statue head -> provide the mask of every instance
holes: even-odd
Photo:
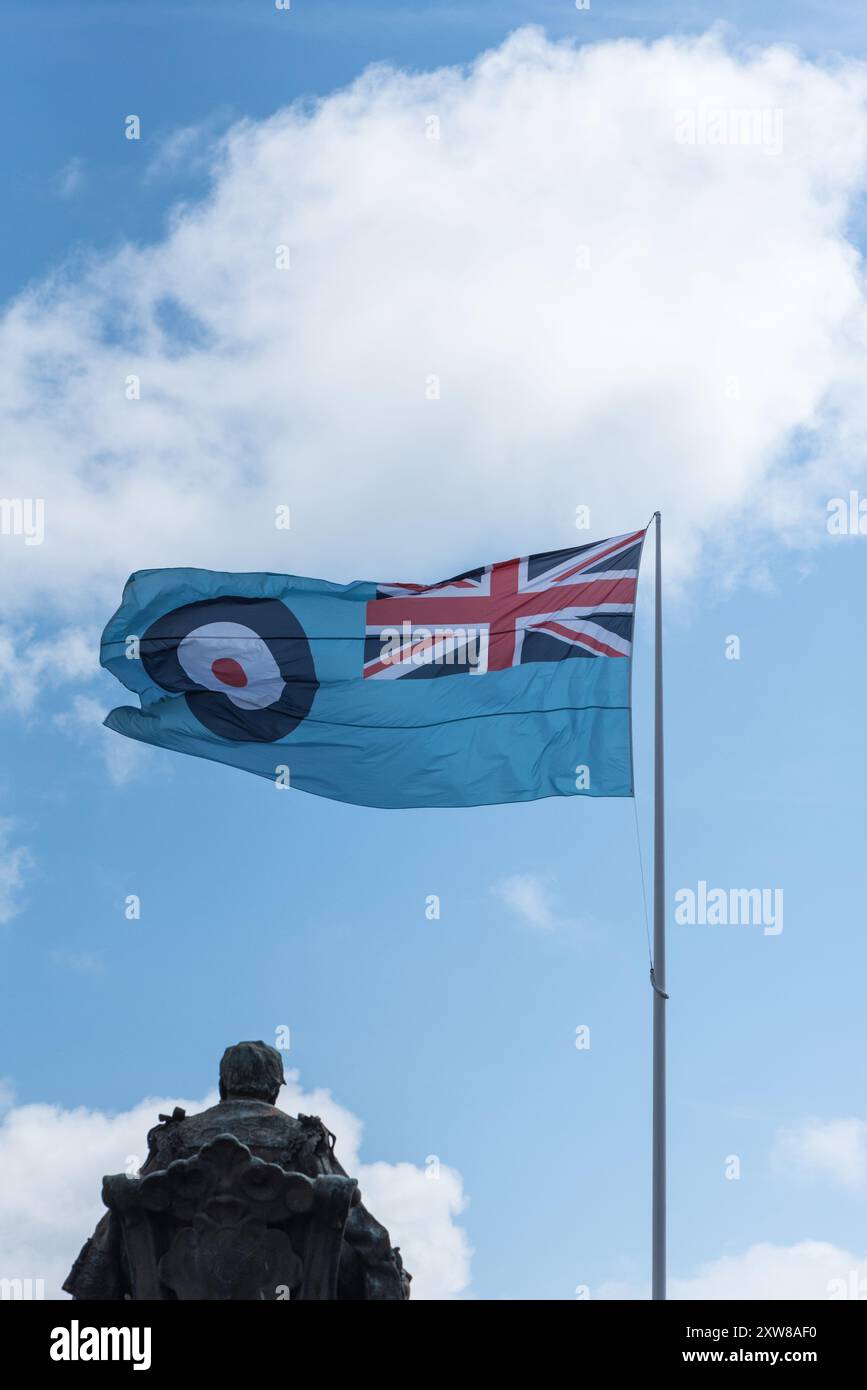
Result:
[[[241,1042],[227,1048],[221,1059],[219,1077],[219,1092],[221,1100],[238,1099],[256,1099],[273,1105],[284,1081],[282,1060],[278,1051],[260,1040]]]

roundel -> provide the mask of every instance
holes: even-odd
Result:
[[[199,601],[171,610],[151,625],[140,640],[140,655],[148,676],[166,691],[183,692],[190,710],[204,726],[221,737],[242,742],[273,742],[289,734],[309,713],[318,686],[309,642],[295,615],[279,600],[228,597]]]

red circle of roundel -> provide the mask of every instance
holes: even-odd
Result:
[[[249,683],[248,675],[244,665],[233,658],[221,657],[213,661],[210,668],[213,675],[226,686],[243,687]]]
[[[294,612],[279,600],[229,596],[196,602],[175,608],[153,623],[140,640],[140,656],[148,676],[164,690],[183,693],[189,709],[203,726],[224,739],[245,742],[274,742],[292,732],[308,713],[318,688],[310,644]]]

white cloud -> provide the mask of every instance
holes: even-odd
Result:
[[[470,1280],[471,1252],[465,1230],[455,1222],[466,1205],[460,1173],[441,1165],[435,1178],[429,1170],[404,1162],[395,1164],[377,1163],[359,1166],[359,1176],[365,1202],[389,1230],[393,1243],[399,1247],[406,1266],[413,1275],[412,1294],[413,1299],[454,1298],[466,1290]]]
[[[549,877],[535,874],[517,874],[508,877],[500,883],[493,886],[492,890],[511,911],[527,924],[536,928],[551,928],[561,923],[552,903]]]
[[[56,182],[56,188],[58,196],[65,199],[71,197],[81,189],[85,180],[84,163],[80,156],[75,156],[66,163],[58,174]]]
[[[867,1299],[867,1254],[857,1255],[824,1241],[806,1240],[787,1246],[759,1243],[736,1255],[727,1255],[702,1265],[693,1276],[669,1280],[669,1298],[677,1300],[794,1300],[837,1300],[847,1298]],[[609,1282],[592,1295],[604,1299],[644,1299],[650,1297],[647,1286]]]
[[[25,884],[27,873],[33,866],[33,859],[30,850],[25,846],[10,843],[15,821],[10,818],[0,819],[0,925],[7,923],[22,909],[21,892]]]
[[[202,1100],[146,1099],[130,1110],[114,1115],[88,1109],[67,1110],[43,1103],[10,1107],[0,1126],[0,1166],[5,1176],[0,1188],[0,1277],[44,1280],[47,1298],[62,1297],[61,1285],[83,1241],[104,1212],[99,1196],[103,1174],[136,1169],[144,1160],[146,1135],[160,1112],[168,1114],[177,1103],[192,1113],[217,1101],[213,1093]],[[345,1169],[358,1178],[364,1200],[400,1246],[408,1269],[413,1273],[413,1298],[451,1298],[460,1294],[469,1281],[470,1253],[465,1233],[454,1221],[464,1206],[461,1179],[455,1171],[444,1169],[439,1182],[426,1180],[423,1172],[409,1163],[361,1163],[358,1156],[362,1122],[324,1090],[304,1093],[292,1072],[279,1102],[290,1113],[318,1114],[337,1136],[337,1153]]]
[[[0,324],[0,420],[8,495],[45,497],[45,544],[26,549],[14,534],[0,540],[7,606],[42,595],[73,609],[86,594],[107,609],[131,568],[171,564],[434,580],[455,567],[587,538],[573,528],[576,505],[591,506],[593,536],[620,531],[664,509],[672,573],[681,573],[724,534],[733,553],[714,565],[729,578],[754,561],[763,534],[798,543],[824,536],[824,500],[856,480],[853,442],[863,435],[864,294],[859,261],[846,230],[865,183],[865,68],[851,63],[824,70],[781,48],[732,55],[717,38],[569,47],[527,28],[468,68],[410,75],[378,67],[327,100],[236,125],[218,145],[211,196],[176,210],[165,240],[147,248],[130,247],[26,293]],[[713,106],[783,112],[784,147],[677,143],[676,112]],[[781,466],[794,436],[804,462],[797,473]],[[275,530],[274,507],[291,505],[293,530]],[[275,269],[277,246],[290,247],[291,269]],[[141,400],[125,398],[129,376],[140,377]],[[425,386],[436,375],[442,398],[429,400]]]
[[[179,175],[188,175],[193,172],[205,175],[210,174],[216,152],[216,142],[230,123],[227,112],[220,111],[209,115],[208,119],[199,123],[175,129],[157,142],[155,153],[151,154],[145,172],[146,181],[167,179]]]
[[[851,1117],[827,1120],[809,1119],[777,1133],[774,1149],[774,1159],[780,1165],[793,1168],[800,1172],[828,1179],[845,1189],[858,1189],[867,1186],[867,1122]]]
[[[4,707],[20,713],[28,713],[42,694],[67,682],[88,680],[99,673],[98,640],[97,635],[78,627],[62,629],[49,637],[37,638],[32,629],[15,629],[0,626],[0,698]]]
[[[79,953],[62,950],[52,950],[49,954],[49,958],[53,964],[60,968],[78,973],[93,974],[103,973],[104,965],[101,955],[91,952],[85,952]]]
[[[74,695],[68,709],[54,716],[54,723],[58,727],[87,739],[92,737],[97,740],[101,755],[110,780],[117,788],[125,785],[142,773],[148,761],[148,753],[145,747],[126,739],[119,739],[102,725],[110,706],[90,696]]]

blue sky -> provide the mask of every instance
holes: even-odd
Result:
[[[457,1218],[474,1250],[468,1297],[571,1299],[577,1285],[644,1292],[649,1266],[650,987],[632,804],[577,799],[462,811],[379,812],[288,793],[223,767],[149,748],[120,768],[83,706],[125,703],[112,678],[77,665],[65,679],[38,658],[35,690],[4,711],[0,817],[7,821],[11,908],[2,929],[2,1066],[19,1108],[38,1103],[118,1114],[153,1096],[205,1096],[226,1043],[292,1027],[291,1065],[307,1090],[323,1087],[364,1123],[363,1160],[423,1167],[430,1154],[460,1173],[468,1204]],[[744,427],[744,454],[757,461],[747,483],[706,463],[702,411],[682,428],[697,446],[670,505],[678,512],[666,633],[669,892],[693,885],[783,887],[785,929],[670,925],[670,1267],[682,1282],[728,1255],[750,1273],[754,1248],[824,1241],[865,1272],[867,1062],[862,1043],[864,857],[863,645],[859,641],[865,538],[827,534],[825,500],[858,483],[861,462],[845,409],[849,357],[821,400],[753,445],[778,397]],[[468,62],[527,22],[582,43],[702,32],[717,17],[730,23],[729,52],[773,39],[799,45],[808,59],[863,52],[855,5],[662,5],[474,4],[304,3],[276,15],[264,4],[5,4],[0,133],[8,196],[0,262],[3,303],[54,275],[73,286],[125,244],[161,246],[182,203],[194,207],[214,185],[208,142],[243,118],[259,123],[295,100],[328,96],[378,60],[415,73]],[[511,485],[508,470],[479,486],[494,515],[451,531],[437,503],[389,477],[374,484],[390,524],[369,533],[338,500],[328,536],[307,535],[292,560],[340,581],[407,564],[404,534],[430,504],[433,524],[410,543],[422,580],[519,551],[569,544],[571,519],[541,506],[526,522],[499,505]],[[115,605],[127,572],[154,563],[256,564],[257,534],[207,537],[212,520],[234,524],[218,483],[173,524],[172,555],[155,554],[148,525],[125,513],[112,540],[85,518],[73,551],[107,555],[97,577],[67,557],[40,583],[22,577],[13,622],[24,653],[72,626],[92,639]],[[600,535],[639,527],[670,481],[662,457],[632,490],[617,461],[620,405],[605,422],[613,456],[575,454],[567,498],[599,497]],[[645,573],[635,676],[638,813],[649,863],[650,571]],[[638,429],[667,435],[669,422],[650,396],[623,400]],[[841,177],[838,248],[863,196],[863,172]],[[507,905],[503,886],[520,875],[537,897],[541,926]],[[780,480],[803,475],[804,430],[815,444],[809,489],[790,507]],[[837,270],[813,258],[819,298],[838,295]],[[786,1254],[768,1264],[767,1297],[800,1259]],[[122,139],[126,113],[143,115],[141,145]],[[125,920],[126,895],[141,897],[141,920]],[[442,919],[426,920],[425,898],[440,894]],[[19,546],[11,562],[20,573],[38,562]],[[575,1050],[575,1028],[590,1025],[590,1051]],[[727,1156],[740,1156],[741,1179],[725,1180]],[[725,659],[728,636],[740,637],[740,660]],[[831,330],[816,328],[825,362]],[[334,556],[350,535],[345,569]],[[755,319],[776,313],[770,294]]]

